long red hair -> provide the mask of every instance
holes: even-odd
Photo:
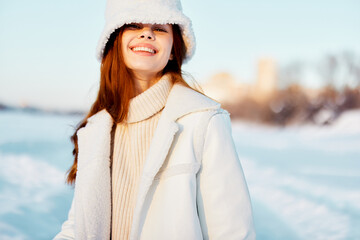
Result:
[[[124,26],[115,31],[110,37],[105,48],[103,58],[101,64],[101,68],[100,85],[97,97],[86,117],[79,123],[71,139],[74,145],[73,153],[74,157],[74,162],[68,171],[67,180],[67,184],[73,184],[76,179],[78,152],[78,143],[77,134],[78,130],[86,126],[88,118],[105,108],[114,120],[114,124],[124,121],[127,117],[130,99],[134,96],[134,85],[130,70],[125,66],[121,48],[121,40]],[[180,27],[177,25],[172,25],[173,31],[173,47],[172,49],[173,59],[169,61],[163,70],[161,74],[170,74],[172,83],[179,83],[184,85],[190,87],[182,77],[181,67],[186,53],[186,48],[181,33]]]

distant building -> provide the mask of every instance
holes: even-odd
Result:
[[[201,84],[205,94],[217,101],[224,104],[230,104],[235,103],[246,97],[250,97],[258,101],[266,101],[270,95],[276,91],[277,87],[277,72],[276,65],[274,60],[269,58],[264,58],[259,60],[258,64],[257,73],[257,78],[255,84],[239,83],[231,74],[224,72],[218,73],[214,75],[204,84]]]
[[[260,59],[258,63],[257,80],[255,87],[254,97],[259,100],[266,100],[277,88],[277,75],[276,64],[274,60],[269,58],[262,58],[264,59]]]
[[[217,101],[224,104],[230,104],[239,101],[240,99],[248,94],[250,86],[245,84],[239,84],[233,76],[226,72],[222,72],[212,76],[206,83],[202,85],[205,94]]]

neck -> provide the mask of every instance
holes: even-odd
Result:
[[[145,91],[157,82],[161,77],[162,76],[158,73],[146,73],[134,72],[132,73],[135,86],[135,96],[139,95],[140,94]]]

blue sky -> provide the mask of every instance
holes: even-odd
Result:
[[[257,60],[262,57],[271,57],[280,65],[295,61],[315,62],[327,53],[338,53],[344,50],[349,50],[360,54],[360,2],[356,0],[329,1],[319,0],[287,1],[283,0],[271,1],[250,0],[206,1],[182,0],[184,11],[192,20],[197,40],[197,49],[194,58],[183,68],[201,83],[218,71],[226,71],[234,75],[239,82],[252,82],[255,78],[255,68]],[[8,1],[0,0],[0,102],[11,104],[30,104],[45,108],[72,109],[87,109],[96,93],[99,74],[99,64],[95,57],[95,48],[104,23],[105,1],[85,0],[72,1],[68,0],[57,1],[41,0],[34,1],[16,0]],[[312,78],[308,85],[319,85]]]

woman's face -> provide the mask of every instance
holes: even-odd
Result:
[[[158,24],[152,24],[132,23],[134,24],[125,25],[123,34],[122,35],[122,52],[124,59],[125,65],[135,73],[152,75],[156,75],[164,69],[168,62],[170,57],[173,44],[173,37],[172,26],[169,24],[164,25]]]

